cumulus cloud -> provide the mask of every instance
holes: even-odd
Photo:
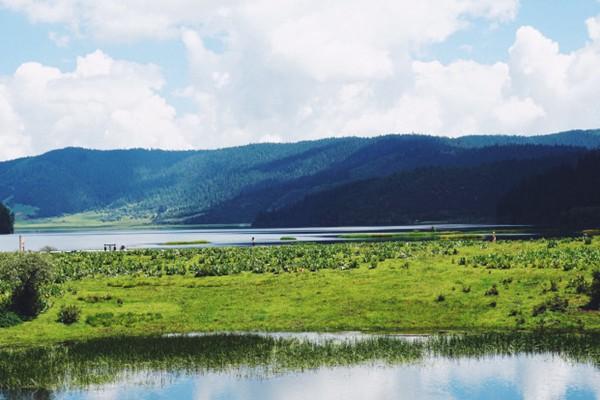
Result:
[[[12,76],[3,78],[0,85],[0,121],[3,158],[9,158],[66,146],[83,146],[97,148],[134,147],[187,148],[189,144],[184,136],[175,111],[158,93],[164,83],[158,67],[115,60],[99,50],[77,59],[75,70],[66,72],[34,62],[22,64]]]
[[[491,25],[514,18],[519,0],[424,0],[419,2],[374,0],[318,1],[199,1],[192,0],[160,1],[0,0],[0,5],[27,15],[31,21],[66,25],[66,31],[82,40],[125,42],[164,39],[182,41],[189,68],[187,85],[174,91],[174,95],[188,100],[193,107],[182,114],[165,99],[163,78],[159,67],[114,59],[100,51],[79,58],[74,71],[64,71],[36,63],[25,63],[11,76],[0,77],[0,137],[5,144],[2,156],[27,154],[66,145],[78,145],[101,148],[122,147],[208,148],[264,141],[288,141],[329,136],[361,135],[366,136],[395,132],[418,132],[449,135],[476,133],[537,133],[600,126],[600,114],[596,109],[600,95],[600,16],[586,20],[590,40],[579,50],[563,53],[558,44],[532,27],[520,27],[504,59],[488,65],[462,58],[446,64],[418,59],[423,50],[469,25],[473,19],[487,19]],[[58,45],[68,45],[71,38],[50,33]]]

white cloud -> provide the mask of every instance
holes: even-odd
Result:
[[[63,24],[59,31],[84,40],[132,41],[170,38],[183,41],[189,67],[189,83],[174,93],[189,100],[195,109],[179,115],[161,94],[165,84],[159,67],[117,60],[99,51],[79,58],[75,70],[68,72],[35,63],[24,64],[11,76],[0,78],[0,123],[6,144],[3,156],[26,154],[66,145],[78,145],[103,148],[137,146],[174,148],[227,146],[260,141],[285,141],[357,134],[366,136],[392,132],[418,132],[452,135],[475,133],[536,133],[600,126],[600,74],[600,16],[586,20],[590,41],[578,51],[562,53],[558,44],[532,27],[518,28],[513,46],[506,53],[507,60],[488,65],[462,59],[445,64],[435,61],[418,61],[418,55],[431,44],[442,42],[476,18],[485,18],[493,24],[514,18],[519,0],[447,0],[399,1],[369,0],[321,1],[313,0],[279,1],[257,0],[252,2],[195,0],[154,1],[14,0],[0,0],[0,5],[26,14],[32,21]],[[55,41],[69,43],[67,36],[54,34]]]
[[[163,84],[160,70],[155,66],[114,60],[99,50],[86,56],[78,58],[75,69],[70,72],[63,72],[58,69],[35,63],[23,63],[12,76],[3,78],[4,85],[0,86],[0,125],[2,129],[2,157],[7,158],[45,151],[54,148],[68,146],[82,146],[98,148],[135,147],[188,148],[189,144],[177,119],[175,111],[158,93]]]

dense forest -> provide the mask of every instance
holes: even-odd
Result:
[[[354,182],[308,196],[296,204],[269,212],[260,212],[254,224],[258,227],[311,226],[366,225],[392,225],[434,221],[459,222],[495,222],[498,203],[504,195],[526,178],[560,165],[574,164],[576,153],[568,154],[537,159],[507,160],[470,167],[429,167],[399,173],[386,177]]]
[[[576,165],[563,165],[549,170],[543,173],[527,178],[505,195],[498,205],[498,216],[500,220],[510,223],[527,223],[545,225],[558,225],[567,227],[586,228],[600,228],[600,152],[594,151],[582,157]]]
[[[453,139],[420,135],[388,135],[371,138],[352,137],[279,144],[267,143],[214,150],[184,151],[144,150],[140,149],[105,151],[70,148],[50,152],[39,156],[0,162],[0,199],[16,213],[18,219],[50,217],[89,211],[102,211],[117,219],[124,216],[145,217],[157,223],[255,223],[260,226],[332,221],[344,226],[359,221],[366,224],[383,224],[392,221],[410,221],[434,218],[448,220],[487,220],[495,218],[495,204],[522,180],[562,165],[574,165],[575,159],[587,151],[600,148],[600,131],[572,131],[557,134],[531,137],[511,136],[468,136]],[[319,204],[312,217],[298,220],[295,213],[309,213],[310,205],[316,199],[327,199],[341,208],[342,203],[331,193],[345,195],[345,212],[323,214],[328,205]],[[358,201],[387,206],[386,216],[376,216]],[[378,190],[377,196],[366,196],[361,190]],[[353,197],[344,191],[355,191]]]
[[[7,208],[4,204],[0,203],[0,234],[10,234],[14,232],[14,215],[11,210]]]

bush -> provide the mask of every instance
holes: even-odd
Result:
[[[492,287],[485,292],[485,296],[498,296],[499,294],[499,292],[496,285],[493,285]]]
[[[54,274],[54,269],[46,257],[35,253],[28,253],[11,255],[3,259],[0,265],[0,293],[9,293],[7,308],[25,318],[32,318],[36,316],[45,309],[52,290],[52,286]]]
[[[568,299],[561,297],[557,295],[552,298],[547,300],[544,302],[537,305],[533,307],[532,315],[535,316],[545,313],[546,311],[561,312],[565,312],[567,309],[569,304]]]
[[[374,256],[372,256],[369,265],[369,269],[373,269],[377,268],[378,264],[378,261],[376,257]]]
[[[567,288],[572,290],[577,294],[583,294],[587,293],[589,289],[589,285],[588,283],[582,275],[577,275],[577,276],[569,280],[568,285],[567,283]]]
[[[587,245],[591,245],[592,243],[592,237],[590,236],[585,236],[584,239],[584,244]]]
[[[592,282],[589,288],[590,301],[585,307],[586,309],[591,310],[600,310],[600,270],[596,270],[593,274]]]
[[[75,305],[63,305],[60,310],[58,314],[57,322],[59,322],[68,325],[72,324],[80,320],[81,313],[81,309]]]
[[[17,325],[22,322],[18,315],[12,312],[4,312],[0,311],[0,328],[5,328]]]
[[[437,296],[435,300],[437,302],[444,302],[445,300],[445,295],[441,294]]]

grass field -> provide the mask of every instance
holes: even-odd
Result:
[[[153,227],[152,220],[144,218],[135,218],[125,217],[115,220],[109,219],[107,214],[92,211],[58,217],[33,219],[18,219],[15,225],[15,231],[48,230],[89,229],[96,229],[100,228],[109,229],[127,229],[149,227]]]
[[[600,267],[600,238],[587,245],[582,239],[566,239],[557,241],[540,240],[501,242],[462,241],[362,243],[323,245],[296,244],[276,247],[151,250],[109,253],[67,253],[50,255],[59,270],[61,294],[52,297],[52,306],[34,320],[0,330],[0,346],[48,343],[123,335],[130,336],[179,332],[252,331],[321,331],[420,332],[458,331],[479,332],[517,330],[600,331],[600,312],[582,310],[589,300],[585,287],[590,285],[592,272]],[[57,323],[57,313],[62,305],[75,305],[83,311],[80,321],[71,325]]]
[[[71,214],[58,217],[27,219],[17,219],[15,226],[15,231],[19,232],[40,231],[65,231],[74,230],[74,231],[99,229],[105,230],[150,229],[182,229],[205,228],[244,228],[250,226],[247,224],[211,224],[197,225],[159,224],[155,223],[151,218],[122,217],[118,218],[113,218],[109,213],[90,211],[75,214]]]

